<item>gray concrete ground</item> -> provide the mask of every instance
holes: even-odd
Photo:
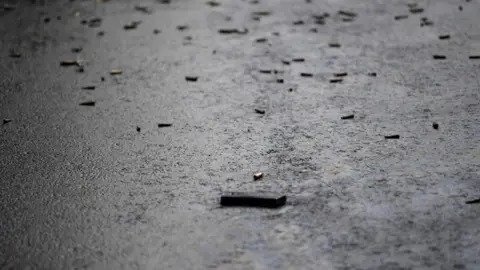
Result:
[[[314,0],[310,1],[274,0],[245,1],[218,0],[221,5],[212,7],[204,1],[187,0],[155,1],[9,1],[17,8],[0,12],[0,118],[13,120],[0,127],[0,269],[436,269],[480,269],[480,205],[464,203],[480,197],[480,119],[479,60],[469,59],[469,54],[480,54],[480,1],[446,0],[417,2],[424,12],[411,14],[405,0]],[[218,200],[222,190],[279,192],[288,195],[287,205],[281,209],[220,208]],[[75,67],[60,67],[60,61],[78,58],[85,61],[85,72],[79,73]],[[248,28],[248,34],[219,34],[221,28]],[[80,22],[97,16],[103,19],[99,27],[89,27]],[[338,10],[356,11],[354,21],[344,21]],[[348,72],[342,83],[329,83],[335,72]],[[148,15],[133,9],[138,4],[148,5],[154,12]],[[143,21],[136,29],[125,31],[122,26],[136,20]],[[329,13],[322,26],[311,15]],[[251,175],[258,171],[266,172],[263,180],[254,182]],[[256,21],[252,12],[271,11]],[[94,107],[78,106],[89,99],[97,102]],[[185,82],[185,75],[199,76],[197,82]],[[122,75],[109,76],[110,69],[122,69]],[[399,140],[384,140],[384,135],[401,135]],[[281,63],[294,58],[305,58],[304,62]],[[264,75],[259,69],[274,69],[278,72]],[[423,16],[435,24],[421,26]],[[173,123],[172,127],[158,128],[157,123]],[[340,120],[347,114],[355,114],[354,120]],[[331,42],[341,43],[340,49],[327,46]],[[96,85],[96,90],[81,90],[86,85]],[[9,56],[12,49],[21,54],[19,58]],[[396,21],[393,16],[405,14],[409,17]],[[447,59],[435,60],[433,54],[445,55]],[[84,48],[80,53],[70,52],[75,46]],[[256,114],[254,109],[265,109],[265,115]],[[313,73],[313,77],[301,77],[301,72]],[[432,129],[433,121],[439,124],[439,130]],[[177,30],[179,25],[187,25],[189,29]],[[448,33],[451,39],[438,39]]]

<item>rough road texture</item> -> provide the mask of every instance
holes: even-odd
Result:
[[[343,0],[303,1],[279,0],[242,1],[226,0],[214,8],[203,1],[173,0],[169,4],[158,1],[116,1],[100,2],[88,1],[10,1],[16,8],[10,11],[0,10],[0,119],[13,119],[0,128],[0,269],[435,269],[480,269],[480,205],[464,203],[480,196],[480,107],[479,60],[468,59],[471,54],[480,54],[480,1],[443,0],[418,2],[425,12],[411,15],[406,1]],[[224,190],[280,192],[288,196],[287,206],[277,210],[241,208],[219,208],[218,199]],[[85,73],[78,73],[75,67],[60,67],[60,60],[85,59]],[[247,34],[219,34],[219,28],[248,28]],[[346,23],[337,10],[355,11],[358,16]],[[80,23],[96,16],[103,19],[99,27],[89,27]],[[312,14],[330,13],[324,25],[316,24]],[[335,72],[348,72],[342,83],[329,83]],[[145,14],[134,9],[138,3],[151,7],[153,14]],[[122,26],[141,19],[137,29],[126,31]],[[263,180],[254,182],[251,175],[258,171],[266,172]],[[252,12],[271,11],[270,15],[254,20]],[[426,17],[435,24],[421,27],[421,17]],[[94,107],[78,106],[89,99],[97,102]],[[122,69],[122,75],[109,76],[110,69]],[[399,140],[384,140],[384,135],[401,135]],[[305,58],[304,62],[281,63],[292,58]],[[21,54],[20,58],[9,57],[11,48]],[[198,82],[186,82],[186,76],[198,76]],[[445,60],[433,60],[434,53],[447,56]],[[96,85],[94,91],[80,90],[85,85]],[[172,127],[158,128],[157,123],[173,123]],[[394,20],[394,15],[410,15],[404,20]],[[339,119],[348,114],[356,114],[353,120]],[[340,49],[327,46],[331,42],[341,43]],[[81,46],[82,52],[73,54],[70,49]],[[301,72],[313,73],[313,77],[300,77]],[[448,33],[451,39],[439,40],[439,36]],[[188,29],[179,32],[178,25],[188,25]],[[255,113],[254,109],[265,109],[265,115]],[[278,70],[267,75],[260,69]],[[432,129],[433,121],[439,124],[439,130]]]

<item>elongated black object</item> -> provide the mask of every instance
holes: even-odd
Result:
[[[466,204],[475,204],[480,203],[480,197],[479,199],[475,199],[467,201],[466,200]]]
[[[174,124],[168,123],[159,123],[158,126],[160,128],[166,127],[170,127]]]
[[[285,205],[287,198],[285,195],[274,194],[270,193],[259,193],[237,192],[225,192],[221,197],[220,202],[222,206],[233,206],[254,207],[277,208]]]
[[[350,115],[342,116],[341,119],[343,120],[354,119],[354,115],[352,114]]]
[[[385,136],[385,139],[400,139],[400,135],[387,135],[389,136]]]

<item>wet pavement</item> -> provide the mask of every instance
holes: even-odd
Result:
[[[300,1],[278,0],[226,0],[215,2],[187,0],[129,1],[11,1],[1,1],[0,16],[0,131],[0,269],[480,269],[480,204],[466,202],[480,198],[480,59],[480,32],[479,23],[480,1],[453,0],[419,1],[416,7],[406,1],[350,0]],[[224,191],[273,192],[287,195],[286,206],[276,209],[244,208],[220,208],[219,198]],[[264,176],[254,182],[253,174],[262,171]]]

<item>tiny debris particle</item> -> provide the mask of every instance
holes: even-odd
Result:
[[[281,35],[280,34],[279,32],[273,32],[272,35],[277,36]]]
[[[276,82],[279,83],[284,83],[284,79],[277,79]]]
[[[271,14],[271,12],[269,11],[258,11],[251,13],[255,16],[267,16]]]
[[[7,4],[3,4],[1,8],[2,9],[5,11],[11,11],[15,9],[16,7],[12,5]]]
[[[338,78],[336,79],[330,79],[330,83],[339,83],[343,82],[343,79],[342,78]]]
[[[348,18],[342,18],[342,21],[345,22],[350,22],[354,21],[354,18],[350,17],[346,17]]]
[[[288,90],[289,92],[293,92],[293,88],[289,88]]]
[[[439,35],[439,39],[441,40],[450,39],[450,35],[446,34],[444,35]]]
[[[344,10],[340,10],[339,9],[338,14],[341,15],[349,17],[355,17],[358,15],[354,12]]]
[[[282,63],[285,65],[290,65],[290,61],[286,60],[282,60]]]
[[[220,203],[223,206],[233,206],[254,207],[277,208],[285,205],[287,198],[285,195],[262,193],[233,192],[226,192],[221,196]]]
[[[326,24],[325,23],[324,19],[317,19],[315,22],[315,24],[322,25]]]
[[[265,74],[270,74],[273,72],[269,69],[260,69],[259,72]]]
[[[383,137],[386,139],[399,139],[400,137],[400,135],[388,135]]]
[[[469,59],[480,59],[480,55],[471,55],[470,54]]]
[[[168,123],[160,123],[156,126],[158,126],[158,128],[170,127],[174,124]]]
[[[186,25],[180,25],[176,27],[178,29],[176,30],[182,31],[187,30],[189,27]]]
[[[352,114],[350,115],[343,116],[342,115],[341,120],[345,120],[354,119],[354,115]]]
[[[105,81],[105,77],[102,76],[101,79],[102,82]]]
[[[141,22],[142,21],[134,21],[132,22],[125,25],[124,24],[124,28],[123,26],[124,30],[132,30],[137,28],[139,24],[140,26]]]
[[[11,50],[9,54],[10,57],[13,58],[20,58],[22,55],[20,53],[13,50]]]
[[[306,60],[303,58],[294,58],[293,57],[292,62],[303,62]]]
[[[155,34],[159,34],[161,31],[158,29],[154,29],[153,32]]]
[[[439,124],[435,122],[433,122],[432,126],[436,131],[439,127]]]
[[[122,74],[122,71],[119,69],[114,69],[110,71],[110,75],[118,75]]]
[[[85,106],[95,106],[96,103],[93,101],[85,101],[87,102],[83,102],[78,105]]]
[[[433,21],[430,20],[426,17],[422,17],[421,19],[421,23],[420,25],[421,27],[426,26],[432,26],[434,24]]]
[[[314,75],[311,73],[307,73],[304,72],[300,73],[300,76],[305,77],[311,77]]]
[[[415,8],[410,8],[410,9],[409,11],[413,14],[421,13],[424,12],[424,9],[419,7],[413,7]]]
[[[88,26],[92,28],[95,28],[100,26],[102,22],[102,19],[100,18],[93,18],[88,21]]]
[[[51,18],[48,17],[44,18],[44,22],[47,23],[51,22],[50,21],[50,19]]]
[[[13,121],[11,120],[13,119],[3,119],[3,125],[7,124]]]
[[[141,129],[138,125],[136,128],[137,133],[138,132],[142,131],[141,130]]]
[[[255,181],[259,180],[259,179],[263,178],[264,174],[263,172],[258,172],[254,174],[253,177]]]
[[[257,43],[265,43],[267,40],[267,38],[259,38],[255,40]]]
[[[79,65],[78,61],[76,60],[63,60],[65,61],[61,61],[60,64],[62,66],[72,66]]]
[[[394,16],[395,21],[396,20],[401,20],[409,18],[408,17],[408,15],[398,15]]]
[[[471,200],[464,202],[467,204],[475,204],[480,203],[480,198],[478,199]]]
[[[332,74],[336,77],[344,77],[348,75],[348,73],[346,72],[341,72],[337,73]]]
[[[80,47],[75,47],[70,50],[74,53],[80,53],[83,49]]]
[[[170,4],[171,2],[171,0],[159,0],[160,3],[165,4]]]
[[[186,36],[184,39],[187,41],[191,41],[193,38],[190,36]]]
[[[319,31],[315,28],[311,28],[309,31],[313,33],[317,33]]]
[[[84,19],[83,19],[79,22],[83,25],[84,25],[88,23],[88,21]]]
[[[82,90],[95,90],[96,88],[96,86],[90,85],[88,86],[86,86],[82,87]]]
[[[217,31],[221,34],[232,34],[237,33],[237,29],[232,28],[230,29],[220,29]]]
[[[294,21],[293,24],[294,25],[303,25],[304,23],[304,21],[302,20],[296,20],[298,21]]]
[[[207,2],[206,3],[206,4],[213,7],[220,6],[220,3],[215,1],[209,1]]]
[[[105,32],[103,31],[99,31],[97,34],[97,36],[104,36]]]
[[[258,114],[265,114],[265,110],[259,109],[255,109],[255,112]]]
[[[185,79],[186,81],[195,82],[198,80],[198,76],[186,76]]]
[[[444,55],[433,55],[433,59],[438,60],[446,59],[446,56]]]
[[[258,4],[259,2],[259,0],[252,0],[248,3],[253,4]]]
[[[413,2],[409,2],[408,4],[407,2],[407,6],[410,8],[414,8],[418,6],[418,3]]]
[[[334,48],[339,48],[342,46],[338,43],[329,43],[329,45],[328,43],[329,47]]]
[[[458,7],[459,11],[462,11],[463,9],[463,8],[460,4]]]
[[[85,69],[83,66],[79,66],[76,70],[77,72],[82,73],[86,70]]]
[[[376,77],[377,75],[377,73],[376,72],[373,72],[366,74],[371,77]]]
[[[133,8],[137,11],[141,12],[145,14],[151,14],[153,13],[152,9],[146,6],[138,5],[137,5]]]

